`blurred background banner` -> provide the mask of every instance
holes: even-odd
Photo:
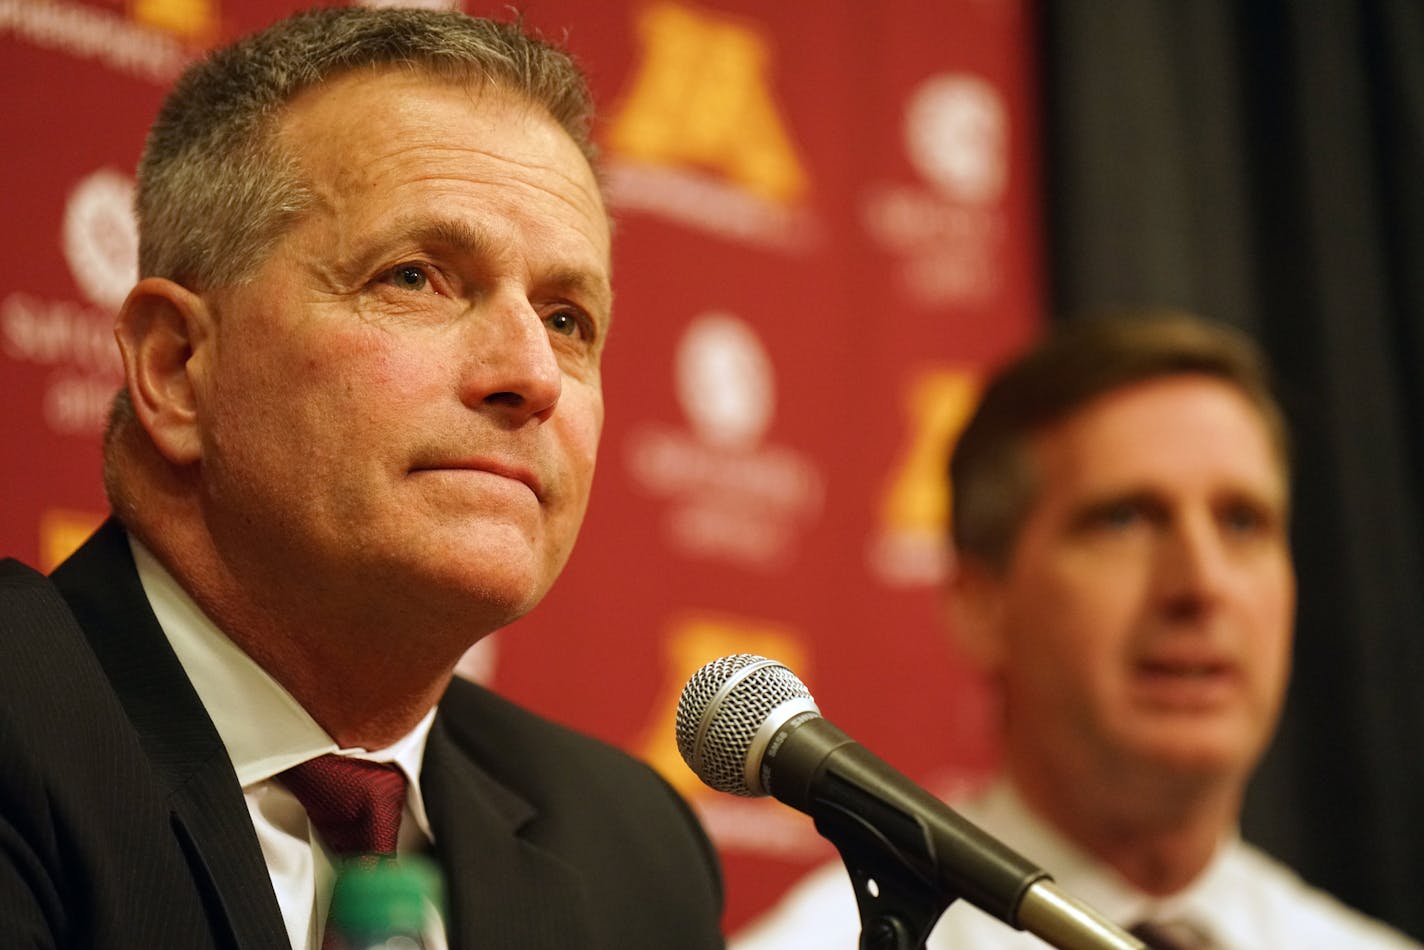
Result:
[[[728,930],[771,903],[783,887],[832,853],[803,816],[771,801],[744,801],[705,790],[675,755],[672,712],[686,676],[708,659],[751,651],[782,659],[808,683],[828,716],[923,785],[953,795],[993,768],[986,696],[955,660],[939,627],[944,450],[972,405],[983,372],[1033,337],[1048,318],[1110,305],[1186,306],[1251,329],[1277,358],[1300,436],[1301,653],[1286,730],[1262,777],[1247,832],[1340,895],[1417,933],[1424,932],[1419,736],[1424,704],[1408,677],[1424,671],[1420,638],[1419,399],[1423,247],[1424,26],[1416,6],[1379,2],[1240,9],[1224,0],[1187,4],[989,0],[786,2],[747,0],[526,0],[524,20],[572,49],[592,77],[615,236],[616,319],[603,371],[608,415],[591,509],[570,567],[541,608],[471,651],[463,671],[525,704],[648,759],[693,801],[722,852],[728,877]],[[105,516],[98,451],[106,408],[120,377],[110,322],[135,276],[132,176],[147,125],[182,66],[205,49],[299,8],[282,0],[0,0],[0,75],[5,93],[0,204],[0,551],[50,569]],[[464,0],[466,12],[507,18],[509,5]]]

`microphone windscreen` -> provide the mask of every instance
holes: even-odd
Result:
[[[779,662],[750,654],[735,654],[708,663],[690,677],[680,697],[676,715],[676,736],[680,754],[694,773],[713,789],[751,798],[765,793],[748,784],[749,757],[759,732],[777,708],[794,700],[798,709],[815,708],[809,689],[792,671]]]

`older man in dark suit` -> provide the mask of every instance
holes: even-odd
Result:
[[[618,752],[537,718],[451,675],[467,646],[534,607],[569,557],[588,498],[603,413],[599,369],[611,308],[609,230],[587,139],[590,106],[583,79],[566,55],[512,27],[455,14],[347,9],[301,14],[212,56],[183,76],[152,129],[139,172],[140,274],[115,323],[127,377],[106,438],[106,482],[116,516],[48,581],[11,561],[0,574],[0,937],[5,946],[319,947],[335,868],[346,850],[431,854],[446,873],[450,914],[423,927],[427,947],[718,947],[719,875],[710,847],[685,806],[651,771]],[[334,824],[330,801],[346,801],[368,824]]]

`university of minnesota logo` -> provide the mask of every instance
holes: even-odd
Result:
[[[947,532],[950,514],[946,467],[947,451],[957,437],[978,399],[981,378],[977,372],[958,367],[932,366],[916,372],[907,383],[902,404],[905,438],[882,489],[876,526],[868,543],[867,562],[873,573],[888,587],[937,587],[944,578],[948,553]]]
[[[753,24],[672,2],[660,2],[643,9],[635,25],[642,52],[620,104],[614,110],[606,143],[609,198],[614,207],[644,211],[735,240],[775,247],[805,247],[810,221],[803,208],[810,190],[809,178],[774,92],[775,48],[768,34]]]
[[[207,46],[218,38],[220,20],[217,0],[130,0],[130,15],[135,22],[165,32],[182,40]]]
[[[682,688],[689,676],[710,658],[744,651],[777,657],[797,669],[813,667],[805,633],[769,619],[729,615],[716,612],[690,610],[668,620],[662,643],[663,683],[633,751],[655,768],[691,803],[711,838],[721,850],[791,861],[820,861],[832,856],[830,845],[802,815],[770,798],[747,799],[712,791],[684,763],[675,746],[676,709]]]

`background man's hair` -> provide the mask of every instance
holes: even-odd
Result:
[[[1035,346],[993,375],[973,415],[957,440],[950,459],[951,539],[956,552],[999,570],[1007,566],[1019,531],[1037,497],[1039,476],[1034,466],[1030,442],[1036,433],[1075,414],[1096,398],[1131,385],[1174,375],[1206,375],[1238,388],[1260,413],[1288,480],[1289,444],[1284,415],[1274,395],[1266,361],[1254,342],[1237,330],[1184,313],[1146,311],[1084,318],[1061,324]]]
[[[493,86],[519,95],[546,111],[570,135],[593,165],[595,151],[590,136],[593,108],[585,78],[569,54],[525,32],[521,24],[495,22],[446,11],[344,7],[302,12],[215,52],[186,71],[167,98],[149,134],[139,167],[137,207],[140,235],[140,275],[165,277],[200,291],[241,281],[253,272],[269,248],[310,205],[311,195],[301,176],[297,155],[288,154],[278,134],[283,109],[300,92],[349,71],[383,68],[413,70],[445,81]]]

